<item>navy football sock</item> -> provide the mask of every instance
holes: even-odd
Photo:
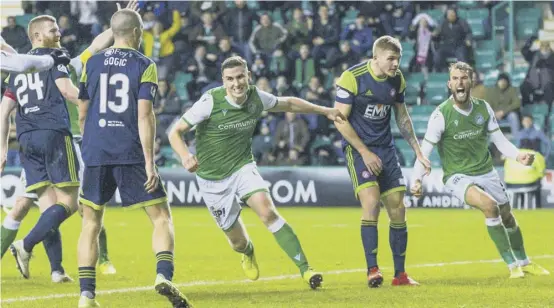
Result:
[[[377,266],[378,237],[377,221],[363,220],[361,222],[361,233],[362,241],[366,258],[366,264],[368,270],[373,267]]]
[[[65,206],[59,204],[55,204],[42,213],[39,219],[34,227],[23,240],[23,246],[26,252],[31,252],[35,245],[44,240],[48,233],[52,229],[58,229],[62,222],[66,220],[70,215],[70,213]]]
[[[64,274],[64,269],[62,266],[62,253],[61,234],[58,228],[57,229],[53,229],[48,232],[47,236],[43,239],[43,244],[50,263],[51,268],[51,272],[57,271]]]
[[[394,266],[395,272],[395,277],[398,277],[399,273],[405,272],[405,261],[407,245],[407,239],[408,235],[406,222],[400,223],[395,223],[391,222],[390,225],[389,241],[390,245],[393,255]]]

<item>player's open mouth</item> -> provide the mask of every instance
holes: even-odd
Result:
[[[461,95],[465,95],[465,88],[460,88],[456,89],[456,94]]]

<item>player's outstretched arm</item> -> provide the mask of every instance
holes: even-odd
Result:
[[[300,98],[294,97],[277,97],[277,102],[275,106],[267,111],[274,112],[287,112],[300,113],[319,114],[325,116],[332,121],[335,121],[341,123],[347,120],[346,118],[338,109],[325,107],[314,104]]]
[[[0,109],[0,173],[4,170],[6,164],[8,147],[10,122],[9,119],[11,113],[17,105],[16,101],[8,96],[4,95],[1,102]]]
[[[412,121],[407,109],[406,104],[402,103],[395,103],[394,107],[395,111],[395,119],[396,121],[402,136],[410,145],[416,154],[417,158],[425,167],[430,169],[430,163],[427,157],[423,155],[417,138],[414,130]]]
[[[183,166],[186,169],[190,172],[195,172],[198,167],[198,162],[195,156],[191,154],[185,142],[181,136],[191,130],[192,126],[187,122],[183,119],[179,119],[177,123],[175,123],[168,134],[169,141],[172,148],[177,154],[180,158]]]
[[[424,176],[430,174],[430,168],[425,167],[418,159],[416,159],[412,175],[410,191],[414,196],[419,197],[422,195],[422,180]],[[421,152],[424,157],[428,159],[433,149],[434,145],[430,142],[424,139],[421,145]]]
[[[1,65],[1,70],[13,73],[22,73],[36,71],[42,71],[47,70],[53,67],[55,63],[54,58],[50,56],[46,55],[39,55],[41,56],[33,55],[20,54],[8,53],[2,52],[0,61]]]

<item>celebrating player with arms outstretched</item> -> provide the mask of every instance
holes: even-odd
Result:
[[[448,86],[452,94],[450,98],[438,106],[430,118],[422,149],[423,153],[427,158],[436,144],[443,165],[445,189],[465,203],[484,212],[488,232],[501,256],[508,266],[511,273],[509,278],[519,278],[524,276],[524,272],[537,275],[545,275],[549,272],[536,264],[530,262],[525,252],[522,234],[513,214],[503,185],[493,165],[491,154],[488,149],[489,137],[504,156],[517,160],[524,165],[531,165],[535,157],[531,154],[520,152],[500,131],[494,112],[487,102],[471,96],[473,70],[469,64],[458,62],[451,65]],[[414,195],[421,196],[423,171],[420,163],[415,162],[411,191]]]
[[[180,157],[185,168],[191,172],[197,171],[197,180],[205,202],[208,208],[219,226],[224,232],[234,250],[242,254],[242,267],[247,277],[252,280],[258,279],[259,272],[254,253],[253,245],[250,241],[240,215],[241,207],[237,199],[241,200],[254,210],[266,226],[274,235],[279,245],[297,266],[304,280],[314,289],[320,287],[323,277],[311,269],[297,237],[291,227],[277,211],[269,195],[267,186],[258,171],[252,155],[252,137],[257,122],[263,111],[278,112],[319,113],[334,121],[341,121],[345,118],[338,110],[315,105],[296,97],[276,97],[248,84],[251,76],[245,60],[240,57],[230,57],[224,61],[221,68],[224,85],[206,92],[171,130],[168,137],[172,147]],[[190,153],[180,136],[197,124],[196,133],[197,151],[196,156]]]
[[[337,83],[337,90],[335,106],[349,117],[346,123],[337,123],[336,127],[343,136],[343,144],[348,168],[353,184],[356,197],[360,200],[362,208],[361,235],[366,258],[368,283],[369,287],[379,287],[384,280],[377,264],[378,239],[377,226],[381,201],[384,205],[390,217],[389,241],[393,254],[395,273],[392,285],[417,285],[415,281],[409,278],[405,271],[405,260],[407,244],[407,231],[404,202],[405,184],[396,153],[390,125],[391,109],[394,108],[396,122],[403,136],[410,144],[416,153],[418,158],[429,169],[430,163],[421,153],[408,112],[404,103],[405,79],[398,68],[402,49],[399,41],[389,36],[383,36],[376,40],[373,46],[373,58],[350,68],[343,73]]]
[[[98,257],[98,237],[102,224],[104,206],[113,196],[118,187],[124,207],[144,208],[154,227],[152,244],[157,260],[155,287],[156,291],[170,300],[174,307],[189,307],[188,299],[171,283],[174,271],[173,255],[174,245],[173,224],[165,190],[155,167],[153,148],[155,133],[155,118],[152,107],[157,90],[157,70],[154,62],[137,51],[141,42],[143,31],[142,19],[138,13],[128,8],[115,13],[110,21],[114,39],[114,46],[93,56],[87,61],[82,75],[79,97],[82,101],[79,112],[79,118],[83,133],[83,159],[85,163],[81,201],[83,205],[83,223],[78,248],[79,276],[81,292],[79,307],[98,307],[95,297],[96,283],[95,267]]]

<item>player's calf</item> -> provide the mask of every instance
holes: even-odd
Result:
[[[20,196],[16,200],[16,204],[4,220],[1,228],[0,229],[1,252],[0,257],[2,257],[13,242],[17,235],[19,227],[22,221],[27,214],[33,203],[32,199]]]

